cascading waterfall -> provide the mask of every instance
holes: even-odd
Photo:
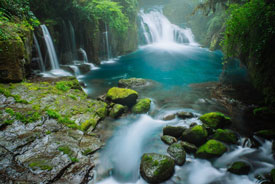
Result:
[[[59,69],[59,64],[55,50],[53,42],[50,34],[46,26],[47,25],[41,25],[41,30],[42,28],[44,38],[46,45],[50,61],[51,67],[52,70]]]
[[[139,14],[141,21],[141,26],[143,37],[145,44],[160,43],[158,42],[167,43],[175,42],[178,43],[188,43],[191,45],[198,45],[195,41],[192,33],[190,29],[188,28],[184,29],[179,27],[179,26],[173,24],[163,15],[162,11],[158,9],[153,9],[155,10],[151,10],[149,13],[145,13],[142,9]]]
[[[84,63],[88,63],[88,59],[86,51],[82,48],[79,49],[79,50],[83,57],[83,59]]]
[[[45,72],[45,67],[41,52],[40,47],[40,46],[36,37],[34,33],[33,35],[35,47],[37,51],[39,59],[39,65],[42,72]]]

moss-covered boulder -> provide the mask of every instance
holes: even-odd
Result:
[[[167,135],[163,135],[165,136],[161,136],[161,140],[166,144],[170,145],[178,141],[177,140],[175,137]]]
[[[207,131],[204,126],[200,125],[196,125],[196,126],[190,128],[183,132],[182,136],[182,140],[183,140],[196,145],[197,146],[199,146],[203,144],[206,140],[208,135]]]
[[[174,143],[168,147],[167,151],[172,158],[174,159],[176,164],[181,166],[185,163],[186,159],[186,153],[183,145],[179,142],[178,143]]]
[[[147,82],[147,80],[140,78],[130,78],[128,79],[120,79],[118,82],[118,87],[127,88],[134,88],[141,87],[145,86],[149,84],[149,82]]]
[[[136,91],[129,89],[114,87],[110,89],[109,89],[106,95],[106,99],[112,101],[112,102],[128,106],[130,107],[134,105],[135,104],[138,97],[138,93]]]
[[[194,116],[194,114],[190,112],[186,112],[183,111],[179,112],[178,111],[177,115],[179,118],[184,119],[193,118]]]
[[[235,134],[232,130],[226,129],[217,129],[212,137],[214,139],[230,144],[237,144],[238,140],[238,138],[236,134],[236,132]]]
[[[197,146],[196,146],[193,144],[183,141],[179,142],[181,143],[187,153],[195,153],[197,150],[198,149]]]
[[[250,169],[250,165],[248,163],[241,161],[236,161],[238,162],[234,162],[228,169],[229,172],[239,175],[247,175],[249,173]]]
[[[178,126],[174,127],[176,126],[167,126],[163,128],[163,135],[168,135],[178,138],[182,136],[182,133],[187,129],[184,127]]]
[[[175,163],[173,159],[165,155],[158,154],[154,153],[147,153],[142,156],[140,167],[140,173],[143,178],[149,183],[160,183],[167,180],[171,177],[172,177],[174,173],[174,169]]]
[[[120,117],[126,110],[128,108],[120,104],[115,104],[112,108],[109,115],[114,118],[117,118]]]
[[[227,151],[227,147],[221,142],[216,140],[210,139],[212,140],[207,141],[205,144],[200,147],[199,148],[196,153],[196,156],[200,158],[209,159],[221,156],[223,154]]]
[[[265,129],[267,130],[262,130],[255,132],[255,135],[266,139],[275,139],[275,129]]]
[[[147,98],[143,99],[138,100],[138,101],[132,108],[132,112],[138,114],[140,114],[148,112],[150,109],[151,100]]]
[[[202,115],[199,119],[206,125],[211,128],[215,129],[220,128],[225,128],[223,127],[227,126],[231,124],[231,122],[230,118],[219,112],[212,112],[210,113],[209,113]]]

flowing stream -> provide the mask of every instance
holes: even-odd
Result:
[[[143,153],[148,153],[152,152],[156,153],[167,154],[166,150],[168,146],[163,143],[160,139],[162,132],[162,128],[167,125],[179,125],[187,127],[193,122],[201,124],[198,118],[194,118],[185,120],[176,119],[169,121],[165,121],[161,120],[164,115],[182,111],[192,112],[198,115],[212,111],[218,111],[225,112],[224,107],[211,97],[208,89],[211,84],[217,81],[222,70],[222,53],[218,51],[213,52],[201,47],[195,42],[194,37],[190,29],[186,28],[181,28],[173,24],[157,9],[153,9],[147,13],[140,11],[141,28],[142,35],[141,46],[136,52],[130,54],[116,59],[115,62],[101,64],[98,70],[94,70],[81,78],[87,85],[86,89],[90,97],[95,97],[106,92],[109,88],[117,85],[117,81],[122,78],[139,77],[154,80],[155,84],[152,88],[140,90],[139,97],[148,97],[152,99],[152,105],[148,114],[142,115],[128,115],[117,120],[106,120],[99,125],[102,130],[101,135],[108,139],[105,148],[98,153],[97,166],[95,176],[95,183],[106,184],[131,183],[141,184],[146,182],[139,176],[139,169],[140,159]],[[228,144],[229,151],[219,158],[211,161],[198,159],[191,155],[187,154],[187,162],[182,167],[176,166],[176,171],[173,177],[164,183],[169,184],[230,184],[234,183],[243,184],[251,184],[256,183],[255,175],[272,169],[275,163],[271,152],[271,142],[262,142],[260,148],[256,149],[247,147],[242,147],[242,139],[240,139],[239,145],[229,146]],[[252,171],[249,175],[238,176],[227,172],[226,169],[231,162],[242,160],[251,163]]]

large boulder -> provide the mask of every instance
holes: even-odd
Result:
[[[170,145],[178,141],[177,140],[175,137],[167,135],[165,135],[161,137],[161,140],[166,144]]]
[[[190,128],[183,132],[182,137],[183,140],[196,145],[197,146],[199,146],[203,144],[206,140],[208,135],[207,131],[204,126],[200,125],[196,125],[196,126]]]
[[[163,135],[168,135],[178,138],[182,136],[182,133],[187,129],[184,127],[178,126],[174,127],[176,126],[167,126],[163,128]]]
[[[138,101],[132,108],[132,112],[138,114],[147,113],[150,109],[151,100],[147,98],[143,99],[138,100]]]
[[[239,175],[247,175],[249,173],[250,169],[250,165],[248,163],[241,161],[236,161],[238,162],[234,162],[228,169],[229,172]]]
[[[168,147],[167,151],[172,158],[174,159],[176,164],[180,166],[181,166],[185,163],[186,159],[186,153],[183,145],[179,142],[178,143],[174,143]]]
[[[230,144],[237,144],[238,140],[238,138],[236,134],[231,130],[227,129],[217,129],[212,137],[214,139]]]
[[[120,104],[129,106],[133,106],[135,104],[138,97],[138,93],[136,91],[129,89],[114,87],[110,89],[109,89],[106,95],[106,99],[112,101],[112,102]]]
[[[227,117],[223,114],[219,112],[210,112],[212,113],[208,113],[203,115],[199,118],[203,123],[209,127],[214,129],[221,128],[222,128],[231,124],[231,121],[229,117]]]
[[[120,104],[115,104],[112,108],[109,115],[114,118],[118,118],[119,117],[126,111],[127,107]]]
[[[200,147],[199,148],[196,153],[196,156],[200,158],[209,159],[221,156],[223,154],[227,151],[227,148],[222,142],[212,139],[208,141],[205,144]]]
[[[142,156],[140,167],[140,173],[143,178],[149,183],[160,183],[167,180],[171,177],[172,177],[174,173],[174,169],[175,163],[173,159],[168,156],[154,153],[147,153]]]
[[[132,88],[143,87],[149,84],[150,83],[146,80],[141,78],[130,78],[128,79],[120,79],[118,82],[118,87],[127,88]]]

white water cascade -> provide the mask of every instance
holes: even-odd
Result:
[[[46,26],[47,25],[41,25],[41,30],[42,28],[44,38],[46,45],[50,61],[51,67],[52,70],[59,69],[59,64],[55,50],[53,42],[50,34]]]
[[[153,9],[155,10],[151,10],[149,13],[145,13],[142,9],[139,14],[139,15],[141,19],[141,27],[145,43],[145,44],[160,43],[187,43],[191,45],[198,45],[195,41],[191,29],[188,28],[184,29],[178,26],[173,24],[163,15],[162,11],[158,9]]]
[[[105,37],[106,46],[107,60],[110,60],[112,58],[111,51],[109,43],[109,41],[108,28],[106,24],[105,25],[105,33],[104,31]]]
[[[74,59],[78,58],[76,56],[76,50],[77,52],[76,46],[75,31],[73,26],[71,22],[70,20],[68,24],[69,24],[70,37],[71,39],[70,38],[71,44],[72,49],[71,47],[72,50],[71,50],[73,58]]]
[[[43,59],[40,48],[40,46],[36,37],[34,33],[33,35],[35,47],[37,51],[39,60],[39,65],[42,72],[45,72],[45,67]]]

